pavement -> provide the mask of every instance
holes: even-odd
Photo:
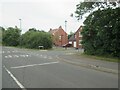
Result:
[[[98,60],[94,59],[79,55],[78,57],[77,53],[81,54],[79,53],[83,53],[83,50],[82,49],[76,50],[73,48],[69,48],[68,50],[64,51],[65,53],[61,55],[58,55],[58,59],[68,63],[76,65],[81,66],[88,68],[97,70],[110,73],[118,74],[118,63],[114,62],[110,62],[101,60]]]
[[[93,65],[94,62],[94,60],[92,61],[93,63],[89,63],[90,61],[84,58],[77,57],[74,55],[76,52],[77,51],[73,49],[69,49],[65,50],[64,49],[60,50],[33,50],[21,49],[10,47],[3,47],[2,50],[2,88],[26,88],[24,89],[31,88],[118,88],[118,74],[116,73],[106,72],[98,70],[93,69],[85,66],[81,66],[84,64],[86,65],[90,64]],[[106,63],[108,62],[103,63],[96,60],[97,65],[99,64],[100,68],[101,67],[105,65],[106,67],[104,68],[109,68],[110,66],[113,67],[109,69],[116,69],[117,66],[115,67],[116,64]]]

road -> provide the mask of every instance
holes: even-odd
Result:
[[[118,75],[116,74],[104,72],[98,70],[90,69],[85,67],[74,65],[63,61],[60,59],[65,58],[69,56],[68,55],[68,51],[70,54],[70,50],[66,50],[61,51],[57,50],[48,50],[50,51],[44,50],[33,50],[21,49],[10,47],[3,47],[2,50],[2,87],[5,88],[118,88]],[[73,60],[76,58],[74,56],[73,58],[71,54],[70,56],[72,57],[69,57],[70,58]]]

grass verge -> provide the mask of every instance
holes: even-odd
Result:
[[[97,60],[107,61],[112,62],[116,62],[116,63],[120,62],[120,59],[118,58],[112,57],[102,56],[98,56],[88,55],[84,53],[79,53],[79,55],[87,58],[91,58]],[[78,55],[78,54],[77,53],[77,55]]]

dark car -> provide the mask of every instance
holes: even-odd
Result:
[[[62,47],[72,47],[72,44],[67,43],[67,44],[62,45]]]

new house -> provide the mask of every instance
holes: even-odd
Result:
[[[53,42],[54,45],[57,46],[62,46],[68,43],[68,37],[66,36],[68,36],[66,32],[65,32],[61,26],[59,28],[55,29],[50,29],[49,32],[52,36]]]
[[[82,48],[81,41],[82,41],[82,37],[81,33],[82,29],[82,26],[80,26],[76,32],[69,38],[69,44],[72,44],[72,46],[78,49],[78,48]]]

